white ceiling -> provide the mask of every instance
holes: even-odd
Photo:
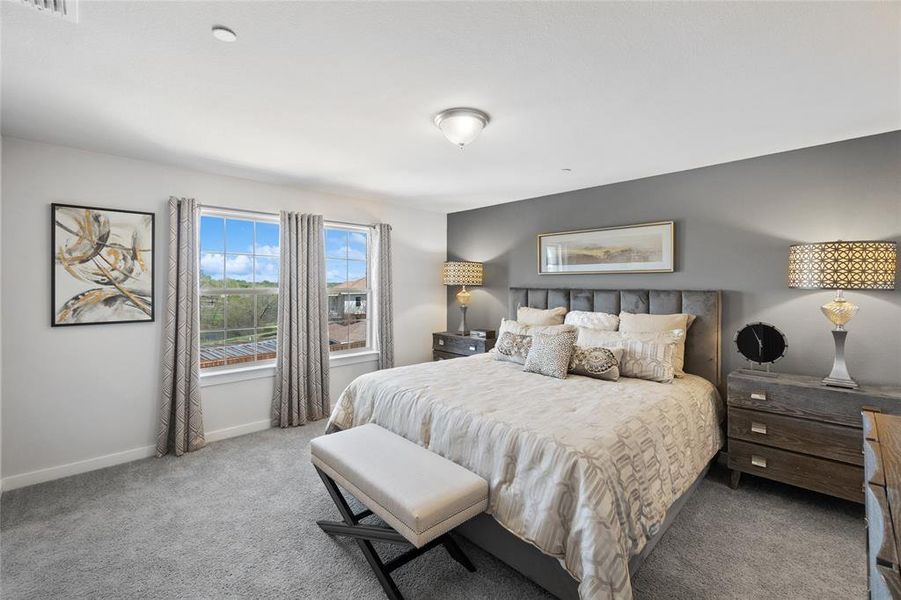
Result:
[[[454,211],[724,162],[901,128],[901,3],[468,3],[100,2],[80,0],[78,24],[39,14],[16,1],[2,1],[2,128],[9,135],[358,196],[383,198],[430,210]],[[493,118],[479,139],[461,152],[445,140],[430,120],[438,110],[459,105],[479,107]],[[212,24],[225,24],[238,32],[238,42],[224,45],[209,34]]]

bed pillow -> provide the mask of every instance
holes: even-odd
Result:
[[[619,367],[623,376],[663,383],[672,383],[675,376],[674,358],[678,340],[672,337],[670,341],[663,340],[657,341],[643,341],[632,338],[624,338],[623,357]]]
[[[524,364],[529,353],[532,343],[532,336],[505,331],[499,337],[493,350],[493,355],[496,360],[508,361],[520,364]]]
[[[638,333],[663,332],[681,329],[687,332],[696,317],[687,313],[665,314],[641,314],[621,312],[619,331],[626,333]],[[677,346],[674,360],[675,372],[676,377],[683,377],[685,345],[683,340]]]
[[[566,307],[559,307],[545,310],[527,307],[519,307],[517,310],[517,321],[522,324],[527,325],[559,325],[564,323],[564,318],[567,312]]]
[[[614,314],[599,312],[577,311],[570,311],[565,316],[564,323],[567,324],[590,329],[606,331],[617,331],[619,324],[619,316]]]
[[[524,364],[524,371],[562,379],[566,378],[577,334],[576,330],[569,330],[560,333],[552,334],[537,333],[532,336],[532,343]]]
[[[619,364],[622,358],[623,348],[584,347],[576,345],[569,363],[569,373],[610,381],[617,381],[619,377]]]
[[[570,325],[529,325],[513,320],[503,318],[498,331],[498,337],[505,332],[509,332],[521,335],[531,335],[535,333],[546,333],[553,334],[571,330],[575,330],[575,327]]]
[[[652,373],[653,369],[648,361],[642,362],[642,354],[646,352],[656,352],[658,348],[650,346],[654,344],[663,346],[672,345],[672,356],[669,360],[672,364],[674,377],[676,364],[676,350],[680,344],[684,346],[685,331],[681,329],[660,332],[630,333],[601,331],[584,328],[579,328],[576,346],[614,348],[623,348],[623,355],[619,366],[620,376],[661,381],[667,379],[665,371],[661,376]],[[649,344],[646,348],[641,344]]]

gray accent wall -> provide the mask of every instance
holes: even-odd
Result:
[[[474,288],[468,326],[496,328],[507,310],[507,290],[510,286],[679,289],[723,289],[723,373],[748,365],[734,349],[733,335],[745,322],[762,321],[774,324],[786,334],[789,346],[786,356],[773,366],[778,371],[825,376],[831,368],[833,349],[830,324],[818,308],[833,297],[833,292],[790,289],[786,285],[787,249],[794,242],[865,239],[901,241],[901,131],[889,133],[687,171],[563,193],[450,214],[447,225],[448,259],[485,261],[485,287]],[[632,224],[673,219],[676,234],[675,273],[658,274],[538,275],[536,237],[538,233]],[[862,383],[901,385],[901,290],[889,291],[849,291],[845,295],[862,308],[850,325],[846,350],[851,374]],[[448,329],[455,330],[460,322],[453,289],[448,289]]]

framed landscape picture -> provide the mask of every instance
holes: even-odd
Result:
[[[134,322],[152,322],[154,318],[154,213],[58,204],[51,204],[52,268],[51,272],[52,326],[64,326]]]
[[[538,235],[538,274],[576,274],[672,272],[674,268],[674,226],[672,220],[653,223],[544,234]]]

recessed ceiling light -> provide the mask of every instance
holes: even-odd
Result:
[[[570,168],[561,168],[561,172],[566,173],[571,173],[572,171],[572,169]]]
[[[231,43],[236,41],[237,37],[236,33],[230,29],[226,27],[220,25],[216,25],[212,27],[212,33],[215,38],[223,42]]]
[[[450,142],[461,148],[475,140],[490,120],[489,116],[483,111],[473,108],[458,107],[444,110],[436,115],[433,120],[436,125]]]

